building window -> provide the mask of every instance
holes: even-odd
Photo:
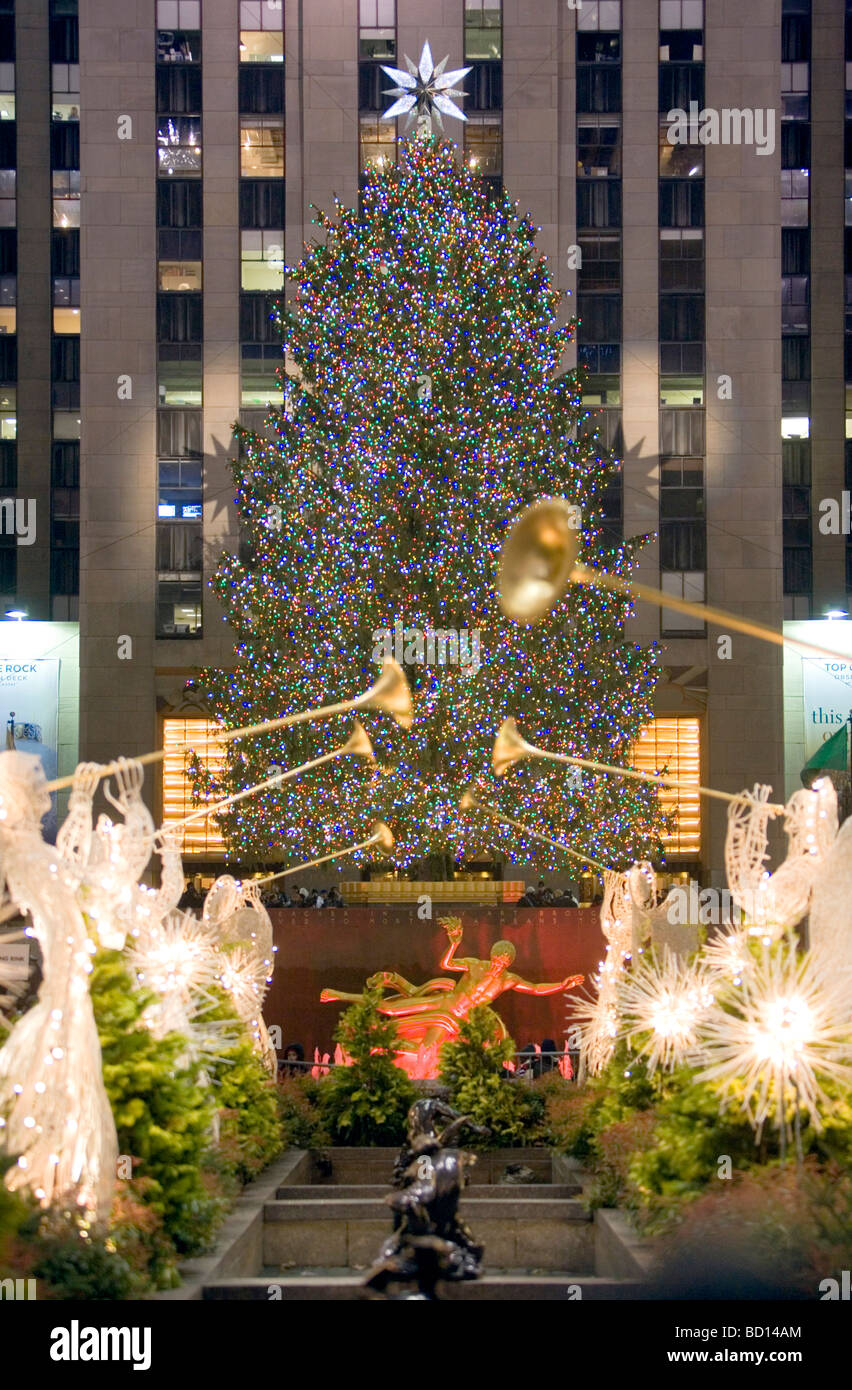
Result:
[[[282,228],[284,224],[284,184],[282,180],[253,178],[240,181],[240,228]]]
[[[284,127],[282,118],[271,117],[266,119],[253,118],[240,121],[240,145],[241,165],[240,170],[242,177],[284,178]]]
[[[157,451],[160,459],[173,459],[200,456],[202,452],[202,415],[200,411],[192,410],[159,410],[157,416]]]
[[[383,61],[393,61],[396,53],[396,0],[359,0],[359,55],[362,60]]]
[[[464,11],[464,57],[466,63],[502,60],[502,5],[499,0],[465,0]]]
[[[660,773],[687,785],[677,789],[660,788],[658,795],[661,808],[666,815],[675,815],[673,829],[662,837],[666,858],[699,859],[701,849],[701,808],[698,787],[700,783],[700,721],[691,717],[657,718],[643,729],[631,750],[631,763],[637,770],[650,773]]]
[[[52,121],[69,121],[80,122],[80,73],[79,64],[63,63],[53,63],[52,68]]]
[[[177,292],[200,291],[202,287],[202,264],[201,260],[189,261],[177,261],[159,260],[158,265],[158,290],[166,292]]]
[[[16,227],[16,171],[12,169],[0,170],[0,227]]]
[[[383,121],[380,117],[372,115],[359,115],[359,126],[360,168],[364,170],[370,168],[379,169],[396,163],[397,147],[395,122]]]
[[[283,113],[284,107],[284,72],[282,67],[268,67],[255,65],[242,67],[239,73],[239,109],[244,114],[257,114],[261,115]]]
[[[157,567],[157,637],[200,638],[202,634],[202,610],[201,606],[203,537],[201,523],[170,521],[158,522],[156,533]]]
[[[283,0],[243,0],[239,8],[240,36],[240,63],[282,63],[284,58],[283,23]]]
[[[203,337],[203,321],[202,296],[198,294],[157,294],[157,338],[159,343],[187,343],[200,344]]]
[[[780,174],[781,186],[781,215],[782,227],[804,227],[808,225],[809,203],[809,174],[807,169],[782,170]],[[852,222],[850,203],[850,191],[847,186],[846,211],[846,225]]]
[[[240,297],[240,340],[244,343],[281,343],[281,338],[278,326],[277,300],[274,295],[259,293],[243,293]]]
[[[577,229],[600,229],[621,227],[621,181],[614,179],[600,180],[588,179],[578,179],[577,184]]]
[[[580,281],[583,291],[608,290],[621,288],[621,270],[622,252],[620,231],[615,231],[592,234],[584,233],[577,238],[581,254]]]
[[[621,124],[610,117],[591,118],[587,116],[578,121],[577,142],[577,178],[609,178],[621,175]]]
[[[662,455],[673,455],[697,457],[705,455],[705,440],[704,411],[700,409],[665,408],[660,410],[660,450]]]
[[[160,29],[200,31],[201,27],[201,5],[200,0],[157,0],[157,24]]]
[[[14,121],[16,117],[15,76],[15,65],[11,62],[0,62],[0,121]]]
[[[177,178],[160,181],[157,186],[157,228],[182,229],[200,229],[202,225],[203,210],[202,187],[198,182]]]
[[[161,344],[158,348],[158,402],[160,406],[191,407],[199,408],[202,404],[202,348],[200,344]]]
[[[243,343],[241,349],[242,382],[241,404],[245,409],[284,404],[284,394],[281,378],[284,360],[280,343],[268,344],[251,344]]]
[[[620,0],[584,0],[582,7],[578,10],[577,25],[578,31],[619,31],[621,27],[621,5]]]
[[[478,175],[497,177],[502,176],[502,121],[500,117],[472,117],[464,125],[464,142],[465,160],[471,171]]]
[[[224,745],[215,738],[222,727],[211,720],[165,717],[163,737],[166,756],[163,763],[163,826],[182,820],[198,808],[187,773],[188,755],[183,745],[192,745],[205,769],[217,774],[224,768]],[[197,819],[184,829],[180,849],[185,856],[223,855],[225,848],[224,841],[214,818]]]
[[[158,518],[181,522],[199,523],[202,518],[202,464],[200,459],[179,459],[161,460],[158,467],[159,480],[158,499]],[[201,570],[201,555],[199,550],[196,564],[179,564],[176,568]],[[175,415],[188,414],[190,412],[171,412]],[[185,542],[184,549],[191,546],[191,542]],[[175,568],[175,566],[161,566],[161,568]],[[174,549],[167,547],[170,554]],[[186,558],[183,552],[181,558]]]
[[[156,107],[158,114],[173,115],[199,115],[202,108],[202,82],[200,64],[158,64],[156,71]]]
[[[202,167],[201,122],[199,118],[179,117],[169,117],[160,119],[157,129],[158,174],[165,176],[182,175],[200,175]]]
[[[248,291],[282,290],[284,285],[283,228],[263,230],[242,230],[241,235],[241,288]]]

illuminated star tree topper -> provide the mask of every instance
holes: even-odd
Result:
[[[407,113],[406,131],[417,121],[417,136],[430,137],[433,133],[433,126],[443,133],[442,113],[463,121],[467,120],[464,113],[452,98],[464,96],[464,92],[454,87],[471,71],[470,67],[444,73],[449,54],[435,66],[428,40],[423,47],[418,66],[405,54],[408,72],[382,64],[382,69],[397,85],[384,93],[398,98],[381,119],[390,120]]]

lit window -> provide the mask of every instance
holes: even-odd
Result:
[[[53,416],[53,435],[54,441],[68,441],[79,440],[81,436],[81,419],[74,411],[54,411]]]
[[[202,261],[177,262],[161,260],[158,264],[158,289],[162,291],[184,292],[189,291],[200,291],[202,287]]]
[[[464,126],[464,140],[465,160],[470,170],[477,175],[498,176],[502,173],[502,122],[500,117],[471,117]]]
[[[158,172],[165,176],[179,175],[184,177],[202,173],[201,123],[198,117],[164,117],[158,126],[157,135]]]
[[[75,228],[80,226],[80,173],[77,169],[66,171],[54,171],[52,175],[53,209],[53,226],[57,228]],[[0,174],[0,187],[2,187],[2,174]]]
[[[240,35],[240,62],[283,62],[284,58],[283,34],[279,32],[241,30]]]
[[[687,789],[660,789],[658,794],[661,808],[665,814],[677,813],[673,829],[662,837],[666,857],[696,859],[701,855],[701,809],[698,788],[700,781],[700,721],[692,717],[657,718],[641,732],[631,751],[630,762],[639,771],[662,774],[687,784]]]
[[[271,178],[284,176],[284,130],[282,117],[263,118],[253,117],[241,122],[241,176],[246,177],[260,177]]]
[[[15,74],[15,63],[0,63],[0,121],[7,120],[16,120]]]
[[[163,765],[163,826],[182,820],[200,808],[192,796],[192,785],[187,774],[188,754],[182,745],[190,744],[198,754],[202,766],[214,773],[220,773],[224,764],[224,745],[214,739],[221,726],[212,721],[201,718],[191,719],[166,717],[163,735],[166,755]],[[199,819],[185,828],[181,846],[184,855],[222,855],[225,849],[224,840],[213,818]]]
[[[53,312],[53,331],[57,334],[80,334],[80,308],[60,308],[54,307]]]
[[[241,284],[243,290],[269,290],[284,289],[283,229],[264,230],[242,230],[241,235]]]
[[[255,31],[281,30],[283,26],[283,0],[241,0],[239,8],[240,29]]]
[[[371,115],[359,116],[360,169],[373,168],[379,169],[396,163],[397,151],[395,122],[384,121],[379,117]]]
[[[52,120],[80,121],[80,69],[78,64],[61,63],[52,65]]]
[[[17,436],[17,397],[16,388],[5,385],[0,388],[0,440],[14,440]]]
[[[4,307],[0,304],[0,335],[14,335],[16,332],[16,309],[13,307]]]

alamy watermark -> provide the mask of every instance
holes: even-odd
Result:
[[[396,620],[393,629],[376,629],[372,634],[374,645],[372,659],[378,664],[392,658],[401,665],[454,666],[467,667],[473,675],[480,669],[481,629],[463,629],[405,628],[401,620]]]
[[[759,156],[773,155],[776,145],[776,112],[774,108],[700,108],[698,101],[690,101],[688,112],[682,108],[670,109],[665,117],[668,122],[666,137],[670,145],[753,145]]]
[[[0,500],[0,534],[16,536],[18,545],[32,546],[36,539],[36,499],[31,499],[6,497]]]

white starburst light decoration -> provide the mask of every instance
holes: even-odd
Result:
[[[637,1058],[646,1058],[647,1071],[651,1075],[658,1066],[667,1071],[695,1056],[699,1049],[699,1026],[714,1003],[713,973],[706,965],[688,963],[664,947],[660,958],[645,956],[618,982],[619,1032],[631,1045],[639,1043]]]
[[[794,942],[786,941],[766,952],[743,977],[741,987],[724,989],[703,1025],[701,1042],[707,1065],[697,1079],[719,1083],[726,1099],[734,1089],[742,1088],[741,1103],[759,1136],[766,1119],[774,1113],[777,1126],[786,1128],[785,1110],[790,1106],[805,1110],[816,1129],[822,1128],[821,1111],[831,1103],[822,1086],[827,1079],[852,1086],[852,996],[846,976],[833,982],[825,978],[813,953],[798,956]]]
[[[710,969],[735,985],[740,985],[745,974],[753,968],[755,961],[749,950],[750,933],[748,929],[734,929],[717,933],[706,943],[701,952],[701,959]]]
[[[431,136],[434,127],[443,132],[442,113],[465,122],[466,116],[452,98],[462,98],[465,94],[454,85],[471,71],[470,67],[444,72],[449,55],[435,66],[429,43],[425,42],[417,65],[405,54],[407,72],[397,68],[382,65],[382,69],[396,85],[384,93],[398,98],[383,115],[382,119],[389,120],[407,113],[406,131],[416,123],[418,135]]]

